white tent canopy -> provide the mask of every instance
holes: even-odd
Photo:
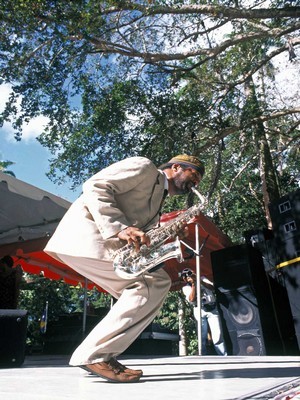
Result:
[[[22,248],[22,243],[30,242],[39,239],[49,239],[63,216],[72,203],[61,198],[15,178],[0,171],[0,250],[4,246],[10,244],[9,248],[11,249],[13,244]]]

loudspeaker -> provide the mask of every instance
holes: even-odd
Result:
[[[270,203],[269,207],[273,228],[277,259],[276,261],[276,265],[292,260],[294,260],[300,257],[300,189],[281,197],[278,201]]]
[[[293,354],[298,351],[295,345],[296,341],[295,332],[289,303],[285,289],[270,276],[266,274],[262,256],[259,250],[248,245],[239,245],[212,252],[211,258],[217,302],[222,324],[224,338],[228,354],[237,355],[280,355]]]
[[[244,232],[245,241],[248,246],[258,249],[261,254],[265,268],[265,271],[271,275],[271,276],[275,277],[275,268],[277,260],[276,246],[275,243],[273,231],[269,229],[265,228],[258,228],[260,229],[255,229]]]
[[[300,235],[300,188],[294,192],[292,192],[282,197],[277,201],[269,204],[269,209],[273,227],[274,236],[282,241],[286,241],[286,240],[295,236]]]
[[[300,350],[300,262],[296,262],[281,268],[280,268],[284,281],[288,296],[293,319],[294,326],[299,350]]]
[[[282,263],[284,263],[291,264],[295,262],[300,261],[300,233],[286,238],[284,240],[280,238],[279,237],[275,238],[276,253],[276,260],[275,264],[278,265]]]
[[[168,329],[163,327],[156,323],[152,323],[145,328],[145,329],[139,336],[128,348],[123,354],[146,355],[178,355],[178,345],[180,338],[178,332],[174,332]]]
[[[0,368],[14,367],[18,367],[23,364],[25,357],[26,336],[27,330],[27,324],[28,320],[27,311],[23,310],[1,309],[0,312]]]
[[[295,331],[297,337],[298,347],[300,350],[300,188],[294,192],[287,194],[277,201],[269,205],[269,208],[272,221],[276,246],[276,263],[277,269],[282,275],[288,295],[293,318]]]
[[[253,246],[251,247],[259,246],[263,245],[266,241],[273,239],[274,235],[272,230],[265,228],[260,228],[258,229],[254,229],[244,232],[244,236],[246,241],[246,244]]]

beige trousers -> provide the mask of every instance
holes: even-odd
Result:
[[[94,282],[105,290],[118,300],[109,312],[96,326],[73,353],[70,362],[73,366],[90,364],[108,360],[124,352],[129,346],[152,321],[158,313],[170,288],[171,282],[169,275],[162,269],[156,271],[131,280],[123,279],[117,276],[113,269],[112,263],[88,258],[73,257],[68,255],[56,254],[62,261],[80,274]]]

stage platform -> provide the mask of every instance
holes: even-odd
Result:
[[[300,399],[300,357],[294,356],[271,356],[249,357],[229,356],[225,357],[217,356],[189,356],[173,357],[138,356],[119,358],[123,363],[131,367],[143,369],[144,375],[139,383],[125,384],[108,383],[100,378],[88,374],[80,368],[68,366],[68,356],[42,356],[37,355],[26,357],[24,364],[18,368],[0,368],[0,398],[7,400],[90,400],[94,399],[121,400],[189,400],[193,399],[208,400],[248,400],[253,399],[296,400]]]

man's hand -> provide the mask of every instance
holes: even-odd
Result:
[[[187,224],[186,224],[182,226],[177,233],[177,234],[179,238],[179,239],[183,239],[187,237],[188,237],[189,233],[189,230]]]
[[[118,233],[118,237],[119,239],[127,241],[128,244],[134,244],[136,251],[140,251],[139,250],[142,244],[143,245],[149,246],[150,244],[150,238],[146,235],[147,234],[138,228],[134,227],[128,227]]]
[[[190,276],[189,275],[186,279],[186,282],[192,285],[195,284],[196,280],[196,275],[194,274]]]

